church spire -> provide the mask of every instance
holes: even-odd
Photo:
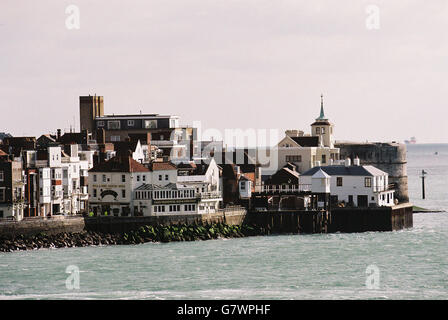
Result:
[[[321,94],[321,107],[319,119],[318,117],[316,120],[328,120],[325,117],[324,112],[324,108],[323,104],[324,106],[323,99],[323,94]]]

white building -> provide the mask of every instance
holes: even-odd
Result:
[[[334,146],[334,124],[329,122],[324,113],[323,100],[322,96],[320,115],[311,125],[311,134],[306,134],[300,130],[287,130],[284,137],[274,148],[266,150],[258,150],[258,159],[260,163],[265,163],[264,158],[269,158],[271,168],[275,167],[275,172],[290,163],[295,165],[298,172],[304,172],[316,166],[324,165],[328,165],[333,161],[338,160],[340,150]]]
[[[375,206],[392,206],[395,204],[394,199],[394,190],[389,188],[387,173],[374,167],[369,165],[365,166],[360,166],[359,161],[352,165],[348,159],[345,165],[339,165],[315,167],[301,174],[299,180],[301,184],[310,184],[315,190],[317,188],[316,181],[313,181],[313,177],[317,177],[316,174],[322,172],[330,177],[329,186],[330,194],[332,199],[332,203],[339,203],[343,202],[346,204],[360,207]]]
[[[116,156],[109,160],[98,164],[89,170],[89,211],[95,214],[102,214],[126,216],[133,215],[134,210],[133,203],[133,191],[141,185],[153,179],[149,169],[135,160],[129,155]]]
[[[213,158],[208,164],[201,161],[197,163],[192,162],[179,164],[178,174],[175,182],[163,183],[167,173],[163,172],[161,167],[157,168],[157,162],[152,163],[153,171],[153,177],[152,182],[142,185],[135,190],[134,202],[134,206],[139,213],[145,216],[153,215],[176,214],[190,214],[195,213],[200,214],[213,213],[218,210],[222,201],[222,195],[220,183],[220,170]]]

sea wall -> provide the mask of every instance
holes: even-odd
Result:
[[[61,216],[54,216],[50,218],[44,217],[39,217],[25,218],[20,221],[4,221],[0,222],[0,236],[4,236],[13,237],[19,235],[31,236],[40,233],[44,233],[51,235],[62,233],[77,233],[83,231],[85,227],[84,217],[78,216],[71,217]]]
[[[413,227],[413,206],[408,203],[391,207],[369,208],[335,208],[331,210],[331,220],[328,226],[328,233],[341,232],[347,233],[356,232],[379,231],[391,231],[404,229]]]
[[[290,234],[313,233],[325,233],[328,231],[327,227],[330,217],[330,213],[323,211],[317,211],[293,210],[291,211],[266,211],[262,212],[258,211],[254,212],[250,212],[245,216],[244,224],[256,226],[260,228],[265,228],[267,234]]]
[[[107,216],[91,217],[85,218],[85,228],[87,231],[91,231],[107,233],[119,233],[128,232],[132,230],[136,230],[143,226],[171,225],[186,224],[204,224],[225,223],[229,225],[241,225],[243,222],[246,215],[246,210],[243,208],[226,208],[215,213],[205,214],[173,215],[165,215],[141,217],[123,217]]]
[[[30,236],[43,233],[47,235],[53,235],[65,233],[97,232],[107,234],[121,234],[147,226],[193,225],[222,224],[233,226],[253,226],[263,234],[286,234],[350,232],[381,231],[390,231],[413,227],[413,206],[408,203],[392,207],[370,208],[333,208],[330,212],[322,211],[307,211],[301,210],[281,211],[247,212],[242,208],[231,208],[211,214],[201,215],[172,215],[148,217],[125,217],[105,216],[84,218],[80,216],[71,217],[57,216],[50,218],[28,218],[18,222],[0,222],[0,237],[12,238],[19,235]]]

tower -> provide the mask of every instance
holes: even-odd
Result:
[[[86,130],[94,135],[96,131],[95,122],[95,118],[99,117],[104,115],[104,101],[102,96],[92,96],[80,96],[80,131]]]
[[[311,136],[320,136],[320,145],[327,147],[334,148],[333,126],[325,116],[324,111],[323,95],[321,95],[321,102],[320,117],[316,118],[314,123],[311,124]]]

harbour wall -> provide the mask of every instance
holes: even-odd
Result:
[[[85,218],[85,229],[91,231],[109,233],[119,233],[128,232],[132,230],[136,230],[142,226],[151,225],[151,226],[162,225],[193,224],[201,224],[225,223],[231,225],[241,225],[243,222],[246,215],[246,210],[243,208],[233,208],[221,210],[215,213],[205,214],[173,215],[166,215],[139,217],[123,217],[107,216],[91,217]]]
[[[49,235],[64,233],[79,233],[85,229],[85,222],[83,217],[79,216],[70,217],[64,216],[54,216],[52,217],[29,217],[19,221],[4,221],[0,222],[0,236],[14,237],[18,235],[22,235],[31,236],[40,233],[45,233]]]
[[[331,212],[331,221],[328,227],[328,232],[331,233],[340,232],[345,233],[375,231],[394,231],[413,227],[413,206],[408,203],[391,207],[369,208],[334,208]]]
[[[306,211],[302,210],[249,212],[242,208],[234,208],[220,211],[216,213],[201,215],[173,215],[146,217],[125,217],[105,216],[84,218],[80,216],[72,217],[59,216],[50,218],[26,219],[19,222],[0,222],[0,236],[13,237],[19,235],[31,236],[42,232],[49,235],[63,233],[78,233],[84,230],[107,233],[122,233],[137,229],[146,225],[160,225],[206,223],[212,224],[221,222],[232,225],[240,225],[245,224],[258,226],[265,229],[267,234],[285,234],[351,232],[380,231],[390,231],[413,227],[413,208],[411,204],[402,204],[392,207],[370,208],[335,208],[328,212],[324,211]]]

